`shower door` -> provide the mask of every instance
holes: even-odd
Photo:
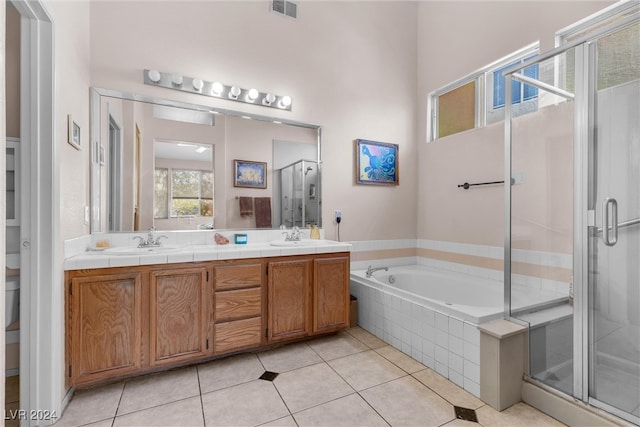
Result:
[[[635,423],[640,423],[640,219],[640,107],[640,26],[637,22],[590,43],[590,102],[593,106],[591,146],[589,152],[589,213],[592,218],[588,233],[588,363],[588,398],[589,402]]]

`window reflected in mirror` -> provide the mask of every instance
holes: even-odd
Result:
[[[174,142],[154,141],[154,192],[153,203],[154,223],[161,223],[174,229],[187,228],[193,228],[193,224],[214,224],[214,176],[213,157],[214,147],[209,145],[180,142]],[[184,223],[189,227],[181,227]]]

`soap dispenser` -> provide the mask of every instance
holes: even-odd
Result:
[[[317,226],[316,225],[312,225],[310,233],[310,239],[320,240],[320,232]]]

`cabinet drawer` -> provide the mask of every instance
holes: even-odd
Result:
[[[261,288],[257,288],[245,289],[217,292],[215,295],[215,318],[216,322],[232,320],[250,317],[261,316]]]
[[[255,264],[221,266],[217,266],[214,271],[215,287],[215,291],[259,286],[262,282],[262,264],[257,263]]]
[[[229,322],[219,323],[215,325],[215,353],[222,353],[248,347],[261,345],[262,331],[261,318],[257,317]]]

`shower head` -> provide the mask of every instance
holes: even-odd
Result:
[[[310,171],[314,170],[313,169],[310,165],[309,168],[308,166],[304,174],[306,176],[309,172]]]

